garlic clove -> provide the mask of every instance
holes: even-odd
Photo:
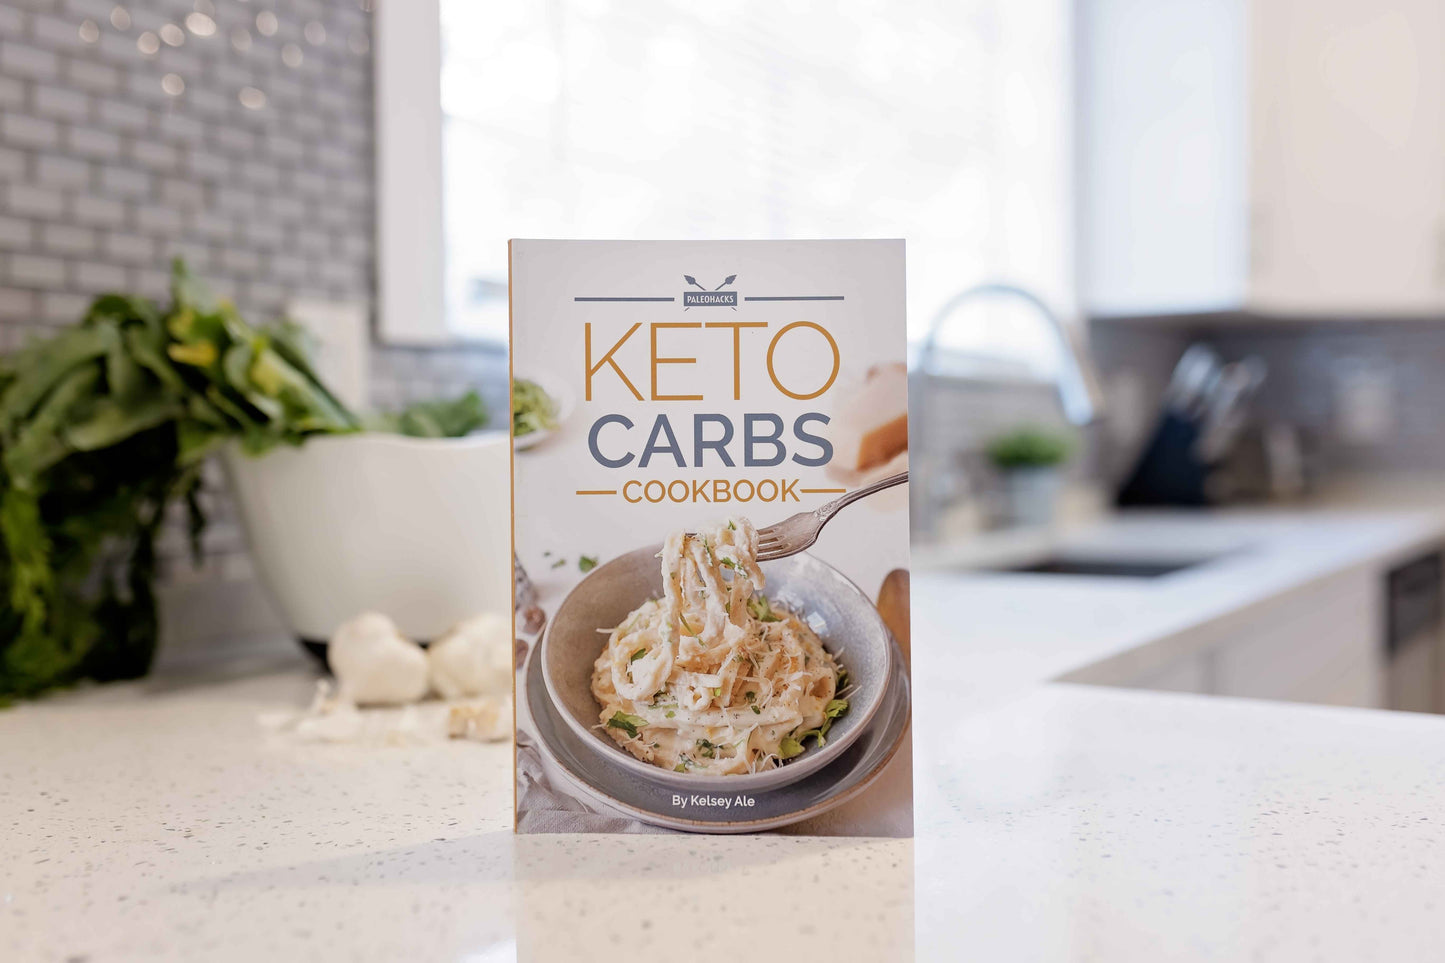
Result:
[[[432,688],[444,698],[451,699],[482,695],[499,695],[510,692],[512,683],[512,657],[514,644],[510,620],[494,613],[486,613],[460,623],[431,645],[427,653]]]
[[[428,660],[423,650],[402,635],[390,618],[378,613],[363,613],[339,627],[330,640],[327,654],[328,662],[338,681],[340,697],[362,705],[395,705],[416,702],[426,695],[428,684]]]

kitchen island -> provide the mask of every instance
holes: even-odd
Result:
[[[1254,553],[1194,574],[1195,592],[1161,583],[1152,608],[1142,586],[1113,586],[1112,602],[1042,578],[960,572],[961,559],[933,559],[942,570],[914,576],[916,840],[762,837],[511,836],[510,749],[467,742],[396,748],[294,745],[269,736],[257,718],[306,703],[314,671],[291,656],[65,694],[0,713],[0,866],[0,957],[7,959],[565,959],[631,956],[864,959],[1155,960],[1431,959],[1445,940],[1445,717],[1088,686],[1056,681],[1123,660],[1154,660],[1231,625],[1247,636],[1250,606],[1421,549],[1442,532],[1431,517],[1378,516],[1252,519]]]

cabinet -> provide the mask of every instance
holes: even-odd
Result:
[[[1357,571],[1328,579],[1286,597],[1263,611],[1237,639],[1213,652],[1213,693],[1220,695],[1343,706],[1376,707],[1384,706],[1383,623],[1382,595],[1377,571]]]
[[[1080,7],[1078,88],[1080,292],[1086,310],[1097,317],[1226,311],[1356,317],[1437,313],[1445,307],[1445,97],[1445,5],[1435,0],[1191,0],[1098,0]]]
[[[1134,688],[1342,706],[1385,707],[1386,681],[1382,632],[1384,593],[1378,570],[1360,569],[1333,576],[1233,613],[1166,643],[1180,654],[1137,673],[1123,669],[1129,662],[1093,667],[1070,674],[1066,680]]]

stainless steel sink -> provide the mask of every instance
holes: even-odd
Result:
[[[1162,577],[1202,565],[1214,560],[1218,556],[1167,559],[1159,558],[1150,559],[1130,558],[1092,557],[1080,555],[1053,555],[1024,564],[998,567],[996,571],[1037,574],[1145,579]]]

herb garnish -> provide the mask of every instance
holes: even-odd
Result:
[[[766,596],[760,595],[748,600],[748,611],[761,622],[778,622],[782,619],[772,612],[769,601]]]
[[[607,727],[622,729],[630,736],[635,738],[638,734],[638,729],[647,726],[647,720],[637,716],[628,714],[619,710],[607,721]]]
[[[637,661],[645,655],[647,651],[645,646],[634,651],[629,658],[629,663]]]
[[[583,573],[587,573],[598,565],[598,558],[583,555],[578,559],[578,568]]]

